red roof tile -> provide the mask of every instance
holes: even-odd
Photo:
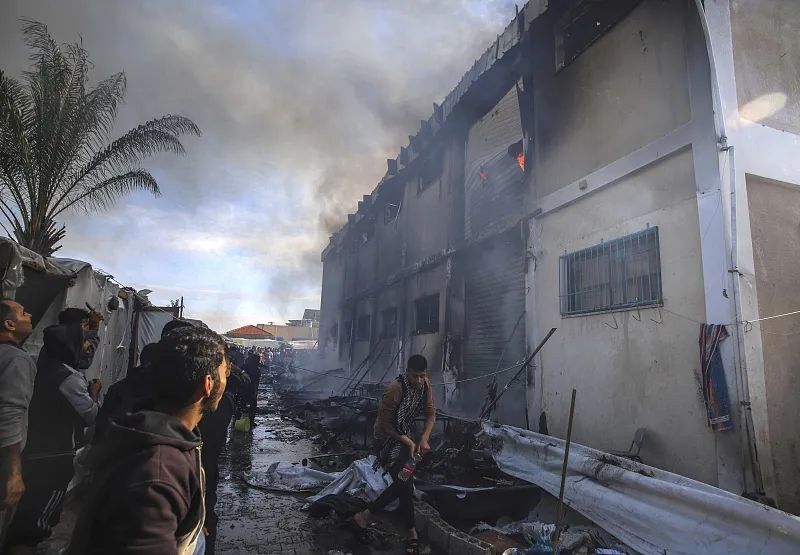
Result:
[[[224,334],[229,337],[256,338],[271,339],[275,336],[274,335],[253,325],[246,325],[229,331]]]

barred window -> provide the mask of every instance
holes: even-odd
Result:
[[[658,227],[652,227],[636,233],[571,253],[566,253],[560,257],[560,308],[562,316],[599,312],[605,312],[663,304]]]

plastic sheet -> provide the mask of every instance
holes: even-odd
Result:
[[[388,475],[384,476],[382,470],[374,471],[373,466],[376,456],[370,455],[369,457],[355,461],[346,469],[342,472],[318,494],[307,499],[313,502],[327,495],[345,493],[369,502],[373,501],[393,482]]]
[[[728,555],[734,553],[753,555],[800,554],[800,518],[749,500],[734,494],[700,482],[573,443],[570,448],[565,500],[568,505],[634,549],[644,554],[697,555]],[[564,452],[564,440],[512,427],[486,422],[482,431],[491,438],[494,459],[503,472],[538,485],[554,496],[558,496]]]
[[[247,484],[253,487],[270,490],[292,492],[317,491],[338,478],[340,473],[328,473],[289,463],[274,463],[265,471],[258,471],[246,472],[241,476]]]

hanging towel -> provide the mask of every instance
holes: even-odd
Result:
[[[700,342],[703,393],[707,410],[708,421],[711,428],[715,431],[733,430],[733,422],[731,416],[730,403],[724,369],[719,347],[721,342],[728,337],[728,333],[724,325],[714,324],[703,324],[701,329]]]

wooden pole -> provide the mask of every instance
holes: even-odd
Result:
[[[572,392],[567,434],[565,446],[564,460],[563,462],[559,497],[557,507],[556,524],[553,541],[553,545],[557,552],[558,546],[560,539],[564,509],[563,509],[565,489],[572,430],[576,397],[576,389],[573,388]]]

